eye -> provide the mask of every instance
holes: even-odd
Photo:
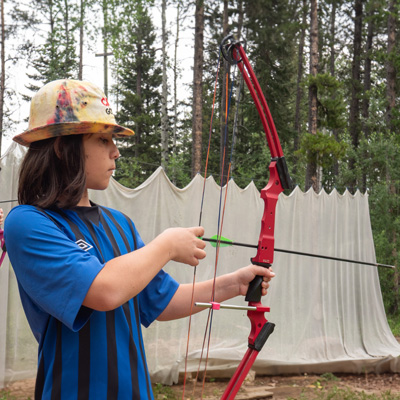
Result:
[[[100,137],[100,141],[105,144],[109,143],[109,139],[104,137]]]

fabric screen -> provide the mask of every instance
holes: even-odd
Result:
[[[347,372],[351,373],[392,371],[400,372],[400,346],[390,331],[384,310],[377,268],[368,266],[285,254],[276,252],[273,266],[276,276],[263,303],[272,309],[267,318],[276,324],[275,330],[259,355],[254,368],[260,374]],[[277,206],[275,236],[275,247],[364,261],[375,262],[375,255],[369,213],[368,196],[357,192],[354,196],[347,192],[341,195],[335,190],[329,194],[324,191],[318,194],[311,190],[304,194],[297,186],[289,196],[281,194]],[[128,189],[112,179],[109,188],[102,192],[91,191],[90,197],[94,202],[121,210],[132,218],[146,244],[169,226],[198,226],[203,180],[199,174],[186,188],[178,189],[170,181],[160,167],[146,182],[134,189]],[[0,271],[0,387],[11,381],[34,376],[36,371],[37,347],[24,316],[13,271],[7,257]],[[150,372],[154,381],[170,384],[177,382],[179,374],[184,368],[188,319],[169,322],[156,322],[147,329],[143,329]],[[208,370],[220,376],[229,376],[246,351],[250,325],[245,311],[221,310],[214,312]],[[227,203],[222,235],[236,241],[257,244],[264,204],[253,182],[241,190],[232,179],[228,186]],[[0,200],[16,199],[18,169],[25,149],[14,143],[1,159],[0,186]],[[221,193],[219,186],[211,176],[206,182],[202,222],[208,238],[217,233],[218,206]],[[256,250],[237,247],[220,249],[217,274],[225,274],[248,264]],[[188,371],[197,371],[207,316],[205,311],[192,317]],[[214,273],[216,250],[208,244],[206,257],[197,268],[196,281],[210,279]],[[164,268],[180,282],[193,282],[193,267],[171,262]],[[245,304],[243,297],[227,302],[231,304]],[[6,214],[15,203],[3,203]]]

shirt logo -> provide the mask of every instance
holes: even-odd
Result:
[[[82,250],[87,251],[93,248],[93,246],[89,244],[82,239],[79,240],[75,242]]]

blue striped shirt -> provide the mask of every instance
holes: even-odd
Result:
[[[149,374],[146,361],[141,330],[141,324],[147,327],[158,317],[168,304],[178,287],[178,282],[161,270],[143,291],[120,307],[112,311],[100,312],[84,307],[82,303],[92,282],[108,260],[144,246],[142,241],[132,221],[125,215],[115,210],[95,205],[91,207],[77,207],[71,210],[42,210],[33,206],[23,205],[15,208],[8,215],[5,226],[5,239],[10,260],[16,274],[23,306],[32,331],[39,344],[38,367],[35,392],[35,399],[53,399],[62,400],[87,399],[91,400],[112,399],[153,399]]]

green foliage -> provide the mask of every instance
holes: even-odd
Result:
[[[309,75],[303,82],[304,87],[307,89],[312,86],[317,86],[318,116],[318,125],[320,129],[326,128],[327,129],[340,129],[344,128],[346,124],[345,115],[346,108],[342,91],[342,83],[335,77],[327,73],[323,74],[318,74],[315,76]]]
[[[5,392],[1,390],[0,391],[0,400],[15,400],[15,396],[12,396],[9,392]]]
[[[395,316],[393,317],[389,317],[388,320],[389,325],[393,334],[396,338],[400,338],[400,320]]]
[[[335,381],[339,381],[339,377],[338,379],[334,374],[330,373],[325,373],[320,376],[324,381],[328,381],[330,382]]]
[[[191,171],[186,159],[187,153],[182,153],[178,155],[174,155],[170,156],[168,163],[168,175],[176,187],[182,188],[188,185],[191,181],[191,177],[190,175]]]
[[[172,390],[170,386],[159,384],[161,383],[157,383],[153,384],[153,390],[154,398],[160,400],[175,400],[178,398],[177,397]]]
[[[158,166],[157,164],[151,165],[146,165],[144,169],[143,165],[134,157],[130,157],[122,156],[117,160],[117,167],[115,175],[115,178],[120,184],[129,188],[135,188],[141,184],[156,170]]]
[[[305,133],[301,141],[300,149],[295,153],[300,157],[304,157],[306,163],[313,163],[326,169],[330,168],[336,160],[340,160],[346,155],[347,145],[345,142],[338,142],[333,136],[318,131],[316,135]]]
[[[149,12],[150,3],[145,1],[115,1],[110,2],[111,10],[110,24],[108,28],[114,55],[116,61],[114,66],[117,83],[113,89],[114,93],[119,99],[120,108],[116,116],[120,124],[132,127],[136,133],[134,137],[124,141],[124,145],[121,149],[121,154],[126,158],[135,158],[134,164],[141,166],[141,175],[149,177],[154,170],[154,165],[159,165],[161,161],[160,138],[160,96],[159,89],[161,82],[161,69],[156,57],[156,50],[155,45],[156,33]],[[129,174],[124,171],[124,182],[128,179]],[[132,180],[128,186],[132,188],[137,180]]]
[[[27,74],[33,83],[28,84],[28,90],[36,91],[45,83],[58,79],[67,78],[77,78],[78,61],[76,55],[76,39],[75,35],[79,24],[77,5],[59,0],[45,0],[47,1],[34,0],[36,14],[39,22],[48,21],[50,29],[42,35],[45,43],[31,47],[31,55],[28,62],[35,72]]]

